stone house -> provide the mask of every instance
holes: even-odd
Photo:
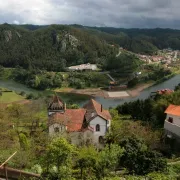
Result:
[[[67,109],[66,107],[66,103],[63,102],[59,97],[55,95],[53,98],[52,102],[49,104],[48,109],[48,123],[49,135],[52,136],[60,134],[68,136],[73,144],[79,145],[83,144],[92,143],[98,146],[103,144],[104,137],[108,131],[110,127],[111,123],[111,116],[108,110],[103,109],[103,106],[94,100],[92,99],[86,104],[85,104],[83,108],[77,109]]]

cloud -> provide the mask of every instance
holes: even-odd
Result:
[[[180,28],[180,22],[179,18],[180,14],[179,7],[180,9],[180,1],[178,0],[114,0],[30,0],[5,0],[0,0],[0,23],[5,23],[3,22],[12,23],[18,22],[21,24],[25,22],[31,24],[40,24],[38,25],[47,24],[80,24],[92,26],[109,26],[131,28],[131,27],[138,28],[153,28],[157,27],[170,28]]]
[[[20,24],[20,22],[16,20],[15,21],[14,19],[13,24],[18,24],[16,25]]]

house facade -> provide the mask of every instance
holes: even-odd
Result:
[[[92,143],[98,146],[98,145],[103,144],[104,137],[108,131],[110,127],[111,123],[111,116],[108,110],[103,109],[102,105],[92,99],[82,108],[78,109],[67,109],[65,104],[58,96],[54,96],[48,107],[48,123],[49,135],[52,136],[56,136],[60,134],[64,136],[68,136],[73,144],[79,145],[88,143]]]
[[[167,114],[166,119],[164,124],[164,128],[168,137],[170,138],[175,137],[176,139],[176,137],[180,138],[180,106],[173,105],[169,105],[165,112]]]

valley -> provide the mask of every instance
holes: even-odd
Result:
[[[180,167],[179,160],[179,136],[179,125],[177,119],[180,115],[178,110],[180,105],[180,30],[162,29],[129,29],[98,27],[90,27],[78,25],[49,25],[45,26],[27,25],[13,25],[5,23],[0,26],[0,151],[0,163],[8,161],[7,165],[0,168],[0,177],[13,177],[17,179],[25,175],[39,179],[48,180],[56,179],[69,180],[81,179],[116,180],[142,180],[146,179],[155,180],[176,180],[179,176]],[[14,154],[13,158],[9,159]]]

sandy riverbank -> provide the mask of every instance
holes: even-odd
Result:
[[[139,95],[142,90],[143,92],[143,90],[148,88],[154,85],[153,81],[152,83],[146,83],[137,85],[136,87],[132,89],[127,91],[130,95],[131,97],[135,97]]]
[[[54,91],[59,92],[64,92],[69,93],[82,94],[91,96],[100,97],[108,98],[113,99],[111,98],[116,99],[122,98],[133,97],[137,96],[141,93],[140,92],[149,87],[153,85],[153,83],[147,83],[145,84],[141,84],[132,89],[120,91],[116,91],[114,92],[102,90],[101,88],[93,88],[81,89],[65,88],[57,89]],[[114,98],[113,96],[114,93]],[[111,94],[113,95],[110,95]]]

